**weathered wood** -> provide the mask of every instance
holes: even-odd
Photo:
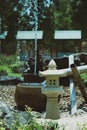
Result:
[[[74,79],[78,86],[82,94],[85,101],[87,102],[87,94],[85,88],[85,86],[82,80],[79,72],[75,64],[71,64],[71,66],[69,67],[71,67]]]

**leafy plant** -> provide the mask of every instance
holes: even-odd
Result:
[[[11,65],[11,68],[12,72],[17,73],[21,73],[22,71],[23,65],[24,64],[20,62],[19,64],[18,62],[16,63]]]
[[[21,68],[22,70],[21,66],[23,66],[23,63],[21,63],[19,64],[17,60],[17,56],[15,55],[8,56],[6,55],[0,55],[0,70],[1,72],[5,72],[9,75],[7,76],[14,76],[21,77]],[[3,75],[3,73],[0,74]],[[12,67],[12,68],[11,69],[11,67]],[[20,70],[20,71],[19,72],[19,70]]]
[[[84,81],[85,80],[87,79],[87,73],[83,73],[82,75],[81,73],[81,77]]]
[[[82,130],[87,130],[87,124],[83,124]]]
[[[1,118],[0,120],[0,130],[6,130],[7,127],[5,123]]]
[[[6,65],[4,64],[9,65],[15,63],[16,59],[16,55],[6,56],[8,55],[0,55],[0,65]]]
[[[87,123],[81,124],[77,123],[78,127],[78,130],[87,130]]]
[[[12,125],[13,126],[9,129],[12,130],[58,130],[59,128],[58,124],[51,121],[48,121],[47,123],[47,121],[43,123],[42,122],[38,122],[37,119],[37,113],[33,111],[32,110],[30,107],[26,107],[26,111],[29,118],[26,122],[24,125],[24,123],[20,123],[20,116],[16,114],[17,115],[13,115],[17,118],[16,119]],[[63,128],[62,130],[64,130]]]

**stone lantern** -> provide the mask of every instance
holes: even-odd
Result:
[[[58,104],[58,95],[62,94],[64,92],[62,87],[60,86],[59,85],[59,79],[60,77],[73,76],[73,72],[72,72],[71,68],[62,69],[58,70],[56,68],[56,64],[54,60],[52,60],[49,62],[48,69],[44,71],[39,71],[39,76],[47,78],[46,79],[46,84],[43,88],[42,86],[42,93],[46,95],[47,97],[46,112],[46,118],[49,119],[56,119],[60,118],[60,116]],[[79,73],[86,73],[87,71],[87,65],[83,65],[85,66],[81,66],[77,67]],[[77,73],[74,75],[77,76]]]
[[[46,86],[42,88],[42,93],[46,95],[47,97],[46,112],[46,118],[49,119],[56,119],[60,118],[60,115],[58,103],[58,95],[62,94],[64,92],[62,87],[59,86],[59,77],[63,77],[64,76],[65,78],[66,74],[66,73],[63,72],[65,71],[58,71],[56,68],[56,64],[54,60],[52,60],[49,62],[48,69],[42,72],[43,71],[39,71],[39,76],[44,77],[46,77]]]

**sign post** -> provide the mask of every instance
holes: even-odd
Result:
[[[34,73],[36,76],[37,64],[37,39],[42,39],[43,35],[43,31],[18,31],[17,34],[16,39],[19,40],[25,40],[34,39],[35,41],[35,60],[34,69]]]
[[[77,39],[81,39],[81,31],[79,30],[63,30],[61,31],[60,29],[59,31],[55,31],[55,32],[54,38],[57,39],[61,40],[60,39],[62,40],[66,40],[70,39],[73,40]],[[70,99],[71,111],[71,115],[74,115],[75,114],[77,110],[76,101],[76,94],[74,84],[74,82],[72,78],[70,78]],[[71,55],[69,57],[69,68],[71,64],[74,63],[74,57],[75,56]]]

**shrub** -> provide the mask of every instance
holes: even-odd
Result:
[[[9,65],[15,63],[16,59],[16,55],[6,56],[8,55],[0,55],[0,65],[6,65],[4,64]]]
[[[0,120],[0,130],[6,130],[7,127],[5,123],[1,118]]]
[[[3,70],[0,70],[0,76],[5,75],[3,76],[7,76],[8,75],[7,71]]]
[[[26,111],[28,115],[29,118],[28,119],[26,123],[20,123],[20,118],[16,113],[15,117],[17,117],[14,123],[14,125],[13,123],[11,128],[10,126],[10,130],[58,130],[59,128],[57,123],[51,121],[43,123],[41,121],[41,123],[37,121],[37,113],[33,111],[32,110],[30,107],[26,107]]]
[[[23,70],[23,63],[21,62],[16,62],[16,63],[11,65],[11,68],[12,72],[17,73],[21,73]]]

